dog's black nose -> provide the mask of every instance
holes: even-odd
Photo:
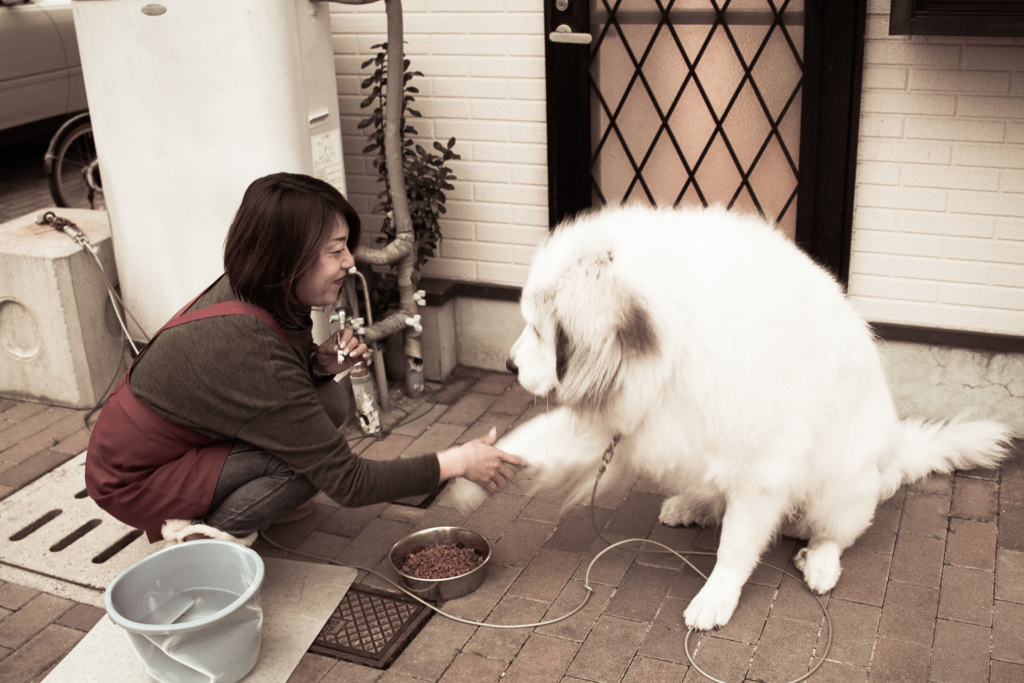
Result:
[[[513,374],[518,375],[518,368],[510,357],[506,362],[506,369]]]

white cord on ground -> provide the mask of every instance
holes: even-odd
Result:
[[[669,552],[677,557],[707,582],[708,577],[687,559],[685,555],[715,556],[715,553],[704,551],[677,551],[657,541],[641,538],[631,538],[609,543],[597,529],[596,520],[592,515],[592,524],[598,537],[608,543],[589,563],[584,580],[585,596],[578,606],[564,615],[549,620],[526,624],[494,624],[465,619],[448,613],[421,598],[386,576],[372,569],[355,565],[348,565],[329,558],[290,549],[275,542],[264,532],[260,536],[271,545],[283,551],[342,566],[347,566],[373,574],[423,605],[444,617],[460,623],[475,626],[500,629],[534,628],[560,622],[576,614],[585,607],[594,591],[590,584],[590,574],[593,567],[604,554],[613,549],[629,543],[640,543],[658,546],[661,550],[651,552]],[[815,673],[823,664],[832,644],[833,625],[825,605],[803,580],[782,569],[766,563],[758,562],[763,566],[773,569],[797,581],[818,603],[826,620],[828,636],[825,648],[817,662],[807,673],[787,683],[800,683]],[[688,661],[698,672],[716,683],[726,683],[705,672],[694,660],[689,645],[690,635],[695,631],[689,627],[683,642]],[[598,485],[605,470],[606,459],[596,477],[592,492],[591,509],[593,513]]]
[[[462,618],[448,613],[419,597],[388,577],[373,569],[352,564],[341,563],[333,559],[287,548],[275,542],[263,531],[259,536],[271,545],[281,550],[314,559],[320,560],[340,566],[349,567],[370,573],[385,581],[403,593],[435,612],[448,619],[469,625],[503,629],[509,629],[528,628],[544,626],[560,622],[582,610],[589,600],[593,591],[588,582],[585,586],[587,593],[580,605],[566,614],[550,620],[528,624],[515,624],[511,625],[484,623]],[[589,580],[589,568],[587,576]]]
[[[579,605],[564,615],[549,620],[526,624],[497,624],[474,621],[453,615],[422,599],[388,577],[373,569],[339,562],[333,559],[287,548],[275,542],[264,531],[259,534],[267,543],[283,551],[341,566],[351,567],[374,575],[438,614],[453,621],[473,626],[502,629],[534,628],[558,623],[576,614],[585,607],[594,591],[589,582],[591,570],[597,561],[608,551],[628,543],[638,543],[658,546],[660,550],[641,552],[668,552],[674,555],[707,582],[708,577],[687,559],[684,555],[716,556],[712,551],[677,551],[657,541],[641,538],[631,538],[613,542],[608,541],[598,530],[594,511],[599,483],[613,454],[617,437],[606,452],[593,486],[591,498],[591,518],[596,536],[608,544],[589,563],[584,580],[585,595]],[[833,637],[833,626],[826,606],[802,579],[782,569],[760,561],[758,564],[775,570],[797,581],[817,602],[826,620],[828,635],[825,647],[816,664],[803,675],[786,683],[799,683],[809,678],[822,666],[831,648]],[[694,629],[688,628],[683,643],[687,659],[696,671],[715,683],[726,683],[703,670],[694,660],[688,643]]]
[[[636,542],[656,545],[679,558],[699,575],[707,581],[706,576],[683,555],[698,555],[713,556],[714,553],[702,551],[677,551],[661,543],[650,539],[636,538],[625,539],[611,544],[599,552],[590,562],[585,575],[584,586],[587,592],[579,605],[564,615],[545,621],[523,624],[498,624],[475,621],[450,614],[422,599],[388,577],[373,569],[356,565],[342,563],[333,559],[287,548],[272,540],[265,531],[260,534],[261,538],[269,544],[283,551],[341,566],[348,567],[367,572],[376,576],[441,616],[460,623],[475,626],[500,629],[534,628],[558,623],[576,614],[585,607],[594,591],[589,582],[591,570],[598,560],[607,552],[622,545]],[[782,569],[766,563],[758,563],[775,570],[798,581],[817,601],[826,619],[828,636],[825,648],[817,663],[804,675],[787,683],[798,683],[805,680],[815,673],[823,663],[831,647],[833,627],[827,609],[820,599],[801,579]],[[726,683],[706,672],[695,662],[689,647],[689,637],[695,630],[688,628],[684,641],[684,650],[691,665],[700,673],[715,683]]]

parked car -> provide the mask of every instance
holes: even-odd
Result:
[[[99,167],[92,134],[72,9],[71,0],[0,0],[0,145],[45,135],[51,138],[44,159],[51,195],[57,207],[104,208]]]
[[[70,0],[0,0],[0,133],[49,123],[54,131],[59,124],[74,114],[88,109]]]

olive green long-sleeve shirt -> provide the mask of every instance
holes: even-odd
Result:
[[[285,329],[292,346],[287,345],[266,323],[248,315],[229,315],[189,322],[163,331],[136,364],[131,377],[132,392],[163,419],[212,437],[244,441],[280,458],[339,504],[354,507],[430,493],[438,486],[440,473],[436,454],[381,462],[362,459],[352,452],[341,430],[337,429],[320,404],[310,374],[310,355],[315,349],[311,324],[297,330]],[[219,302],[238,299],[224,276],[193,304],[192,311]]]

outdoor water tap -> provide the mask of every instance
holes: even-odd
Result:
[[[56,215],[51,211],[47,211],[36,216],[35,223],[39,225],[48,225],[56,230],[65,234],[82,247],[91,251],[94,255],[98,255],[98,250],[78,227],[78,226],[69,220]]]

